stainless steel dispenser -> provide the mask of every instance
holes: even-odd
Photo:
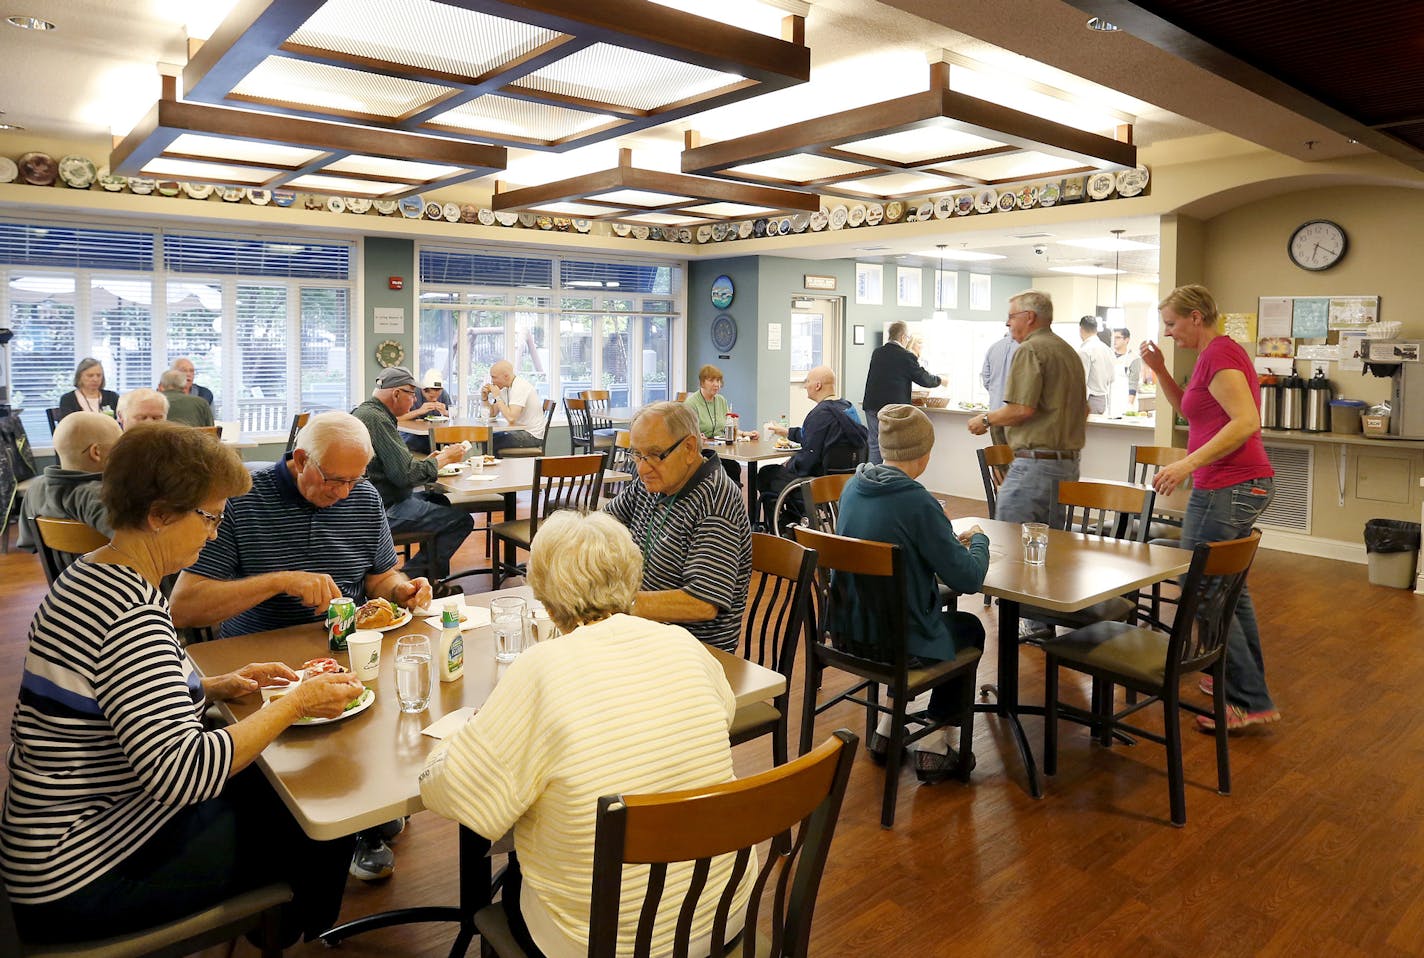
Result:
[[[1330,400],[1334,397],[1331,382],[1325,378],[1324,369],[1318,369],[1313,377],[1309,380],[1305,391],[1304,428],[1306,432],[1326,432],[1330,430]]]
[[[1281,380],[1280,417],[1279,428],[1283,430],[1301,430],[1304,426],[1305,380],[1293,372]]]

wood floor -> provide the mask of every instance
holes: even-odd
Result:
[[[978,764],[971,783],[922,787],[905,771],[895,829],[878,826],[883,773],[862,752],[856,764],[817,906],[812,952],[817,956],[1010,955],[1249,955],[1412,956],[1424,953],[1424,600],[1410,592],[1368,585],[1364,566],[1262,550],[1249,580],[1262,625],[1269,680],[1284,721],[1232,738],[1233,794],[1217,795],[1211,738],[1187,731],[1188,826],[1169,827],[1163,750],[1151,743],[1103,750],[1075,728],[1063,734],[1059,770],[1039,802],[1028,797],[1016,750],[999,719],[980,715],[974,735]],[[454,825],[422,813],[396,842],[397,874],[379,885],[350,881],[343,910],[346,917],[404,905],[455,901]],[[22,553],[0,557],[0,701],[14,701],[29,618],[44,589],[36,558]],[[446,925],[386,930],[340,946],[348,956],[444,956],[453,935]],[[1028,648],[1020,654],[1025,701],[1042,701],[1042,656]],[[753,773],[771,765],[764,739],[737,748],[738,773]],[[845,705],[817,721],[818,740],[840,725],[862,732],[862,715]],[[960,607],[984,614],[992,643],[979,678],[993,680],[993,611],[966,597]],[[1041,753],[1042,721],[1025,720],[1037,756]],[[983,504],[951,499],[953,515],[973,515]],[[317,943],[287,953],[315,958],[327,950]],[[0,733],[8,740],[10,708],[0,709]],[[242,942],[234,954],[248,958],[256,953]]]

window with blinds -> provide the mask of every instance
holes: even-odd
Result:
[[[417,356],[422,370],[436,369],[447,376],[452,394],[466,408],[472,408],[479,386],[488,380],[488,368],[501,357],[511,359],[518,374],[533,382],[544,399],[571,396],[588,389],[609,389],[612,407],[635,406],[673,396],[671,361],[674,338],[681,334],[682,263],[573,260],[555,256],[511,255],[495,251],[422,248],[419,252],[421,313],[417,323]]]
[[[196,382],[213,391],[215,418],[235,422],[244,434],[285,434],[295,412],[350,408],[354,245],[304,239],[104,228],[0,220],[0,309],[16,332],[11,351],[12,403],[22,406],[26,428],[42,446],[49,432],[44,412],[72,388],[75,365],[86,355],[101,360],[108,388],[121,393],[155,384],[160,374],[182,356],[194,362]]]

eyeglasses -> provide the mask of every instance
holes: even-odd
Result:
[[[202,518],[210,531],[216,530],[219,526],[224,518],[223,514],[212,514],[200,508],[195,508],[194,512]]]
[[[1008,319],[1012,320],[1015,316],[1029,314],[1035,312],[1031,310],[1020,310],[1018,311],[1011,311],[1008,315]]]
[[[690,437],[683,437],[671,445],[661,453],[649,453],[638,450],[630,449],[628,454],[631,461],[636,464],[650,463],[656,466],[662,463],[681,445]]]
[[[418,394],[414,387],[397,388],[395,391],[398,395],[402,395],[413,398]]]
[[[339,488],[343,487],[352,488],[364,479],[364,475],[353,478],[347,478],[329,477],[324,471],[317,461],[309,458],[307,461],[317,470],[323,481],[326,485]]]

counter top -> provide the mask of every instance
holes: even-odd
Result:
[[[1114,418],[1094,414],[1088,417],[1088,424],[1116,428],[1151,429],[1155,426],[1155,416],[1145,416]],[[926,414],[950,414],[968,417],[982,414],[987,411],[983,409],[963,409],[952,403],[948,406],[939,408],[921,407]]]
[[[1295,442],[1341,444],[1412,450],[1424,449],[1424,440],[1367,436],[1362,434],[1344,434],[1329,432],[1308,432],[1297,430],[1280,430],[1262,429],[1262,439]],[[1188,427],[1178,425],[1174,427],[1174,431],[1185,434]]]

